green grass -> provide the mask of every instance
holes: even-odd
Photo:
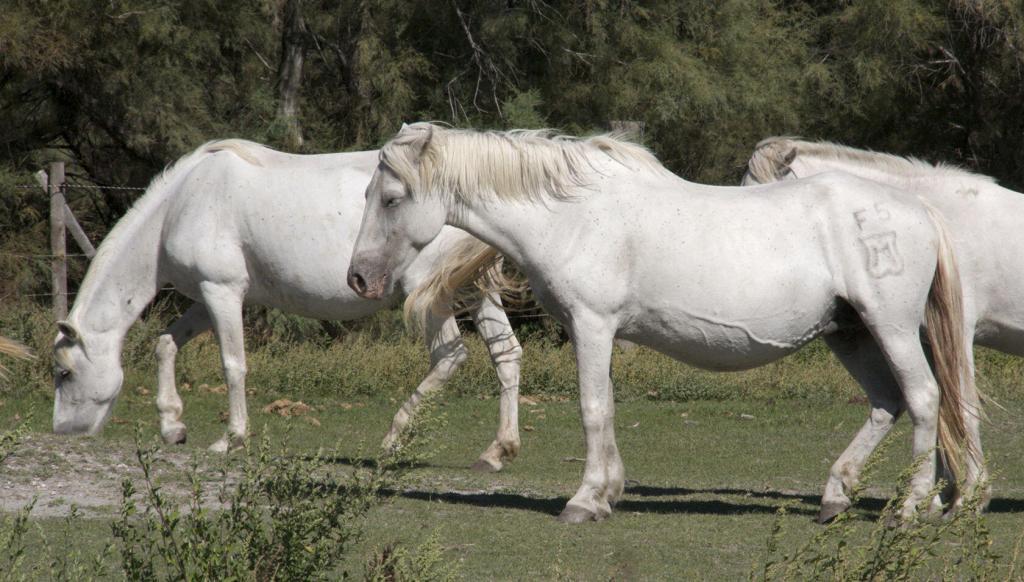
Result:
[[[583,446],[575,403],[548,402],[524,407],[523,420],[534,429],[523,433],[523,455],[504,472],[494,475],[476,473],[467,468],[493,435],[496,402],[455,397],[442,406],[450,424],[441,452],[429,463],[412,471],[413,486],[370,514],[364,539],[350,552],[344,568],[355,573],[376,546],[392,542],[414,546],[436,530],[449,558],[459,561],[464,579],[532,579],[565,576],[571,579],[658,578],[734,579],[745,576],[761,559],[776,510],[789,505],[784,540],[796,544],[821,530],[813,521],[820,489],[830,465],[864,419],[864,405],[786,400],[768,404],[756,401],[675,403],[642,401],[620,404],[617,416],[617,435],[630,481],[626,496],[607,522],[574,527],[556,523],[554,516],[579,484]],[[254,413],[254,423],[280,438],[289,424],[296,451],[339,444],[339,466],[373,448],[386,427],[395,406],[389,402],[370,402],[361,409],[343,410],[339,401],[323,400],[319,428],[299,420]],[[1015,402],[994,413],[985,443],[994,473],[995,500],[986,521],[994,536],[996,553],[1011,554],[1024,508],[1024,478],[1018,450],[1023,406]],[[864,538],[885,499],[892,494],[896,474],[910,463],[908,435],[902,434],[863,503],[853,530]],[[193,436],[186,448],[203,458],[202,448],[222,429],[212,414],[223,403],[214,394],[190,399]],[[88,444],[98,448],[133,448],[128,425],[116,425]],[[98,549],[106,519],[87,519],[81,549]],[[152,413],[143,402],[130,398],[118,415],[147,417]],[[59,531],[60,519],[37,520],[45,532]],[[740,414],[752,414],[753,420],[740,419]]]
[[[644,349],[616,354],[617,438],[627,470],[628,492],[609,521],[573,527],[557,523],[554,518],[580,482],[584,449],[577,408],[574,369],[569,348],[535,338],[524,342],[523,393],[541,396],[537,405],[521,405],[522,455],[500,474],[480,474],[467,469],[494,436],[497,418],[496,383],[480,339],[469,336],[470,359],[440,403],[449,423],[435,458],[411,471],[412,484],[384,505],[371,511],[362,540],[346,555],[342,569],[361,576],[366,560],[386,543],[412,548],[436,532],[447,558],[459,564],[463,579],[741,579],[765,559],[765,545],[780,507],[790,508],[782,519],[782,543],[792,548],[822,531],[813,521],[827,470],[866,419],[867,409],[849,378],[819,343],[780,363],[743,374],[712,374],[691,369]],[[280,440],[287,430],[295,452],[337,446],[336,468],[349,471],[351,459],[375,452],[397,408],[425,372],[425,353],[418,340],[402,335],[392,314],[386,314],[337,341],[250,341],[249,406],[252,430]],[[27,420],[28,439],[0,468],[0,482],[13,479],[29,488],[61,478],[74,481],[81,453],[98,458],[93,470],[118,482],[133,454],[135,425],[140,424],[147,439],[157,436],[152,339],[167,319],[161,315],[136,327],[126,345],[126,383],[112,422],[98,438],[63,441],[47,436],[52,405],[47,345],[52,339],[44,313],[0,310],[0,326],[41,351],[40,361],[12,364],[12,380],[0,394],[0,432]],[[983,350],[978,359],[983,385],[1006,409],[992,408],[984,434],[987,457],[994,474],[995,499],[985,520],[1004,563],[1011,561],[1024,510],[1024,465],[1019,451],[1024,427],[1024,394],[1019,390],[1021,361]],[[178,370],[190,440],[185,446],[166,449],[179,461],[195,455],[211,474],[224,462],[204,451],[225,429],[219,415],[227,409],[226,396],[199,388],[222,384],[215,343],[206,335],[182,351]],[[897,474],[910,464],[909,423],[905,419],[852,524],[851,543],[865,540],[886,499],[894,494]],[[113,507],[94,507],[75,528],[75,548],[93,556],[109,539]],[[281,396],[308,403],[319,424],[260,412],[263,406]],[[31,535],[58,538],[64,522],[57,517],[36,517]],[[159,477],[166,483],[184,482],[183,470],[168,462]],[[67,496],[55,491],[40,500],[58,508],[66,505]],[[27,474],[17,464],[28,458],[40,460]],[[36,566],[44,566],[46,556],[34,556]]]

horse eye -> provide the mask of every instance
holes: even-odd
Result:
[[[390,208],[398,206],[403,198],[397,197],[386,200],[384,205],[386,208]]]
[[[67,369],[59,369],[58,374],[63,380],[71,375],[71,371]]]

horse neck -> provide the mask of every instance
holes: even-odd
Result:
[[[460,228],[496,248],[520,266],[526,267],[542,264],[565,249],[554,243],[554,234],[564,230],[565,212],[579,212],[579,207],[587,203],[586,199],[577,201],[548,200],[542,203],[523,201],[506,201],[490,200],[471,206],[455,203],[456,207],[449,211],[448,224]]]
[[[79,290],[68,320],[82,333],[88,335],[110,335],[119,341],[159,291],[158,264],[161,227],[166,205],[161,204],[156,208],[148,208],[146,212],[132,213],[121,219],[125,224],[119,223],[100,247]]]

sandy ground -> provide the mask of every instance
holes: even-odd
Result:
[[[142,472],[133,447],[116,450],[103,441],[38,433],[26,435],[11,455],[0,464],[0,512],[15,512],[36,500],[32,514],[36,517],[57,517],[67,515],[72,505],[77,506],[84,515],[112,515],[118,511],[121,501],[121,483],[126,478],[132,479],[138,490],[143,486]],[[154,476],[167,493],[177,496],[188,494],[187,484],[182,479],[192,462],[189,453],[164,449],[154,464]]]

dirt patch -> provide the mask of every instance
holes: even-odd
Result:
[[[36,499],[33,517],[59,517],[67,515],[72,505],[77,506],[86,516],[115,515],[121,502],[122,481],[127,478],[132,480],[139,491],[144,487],[143,474],[133,447],[118,447],[107,441],[87,438],[77,438],[48,434],[26,435],[10,456],[0,464],[0,512],[16,512]],[[191,453],[162,450],[153,466],[155,480],[166,494],[175,497],[185,497],[189,491],[185,476],[191,465]],[[203,475],[205,467],[199,466],[199,474]]]

